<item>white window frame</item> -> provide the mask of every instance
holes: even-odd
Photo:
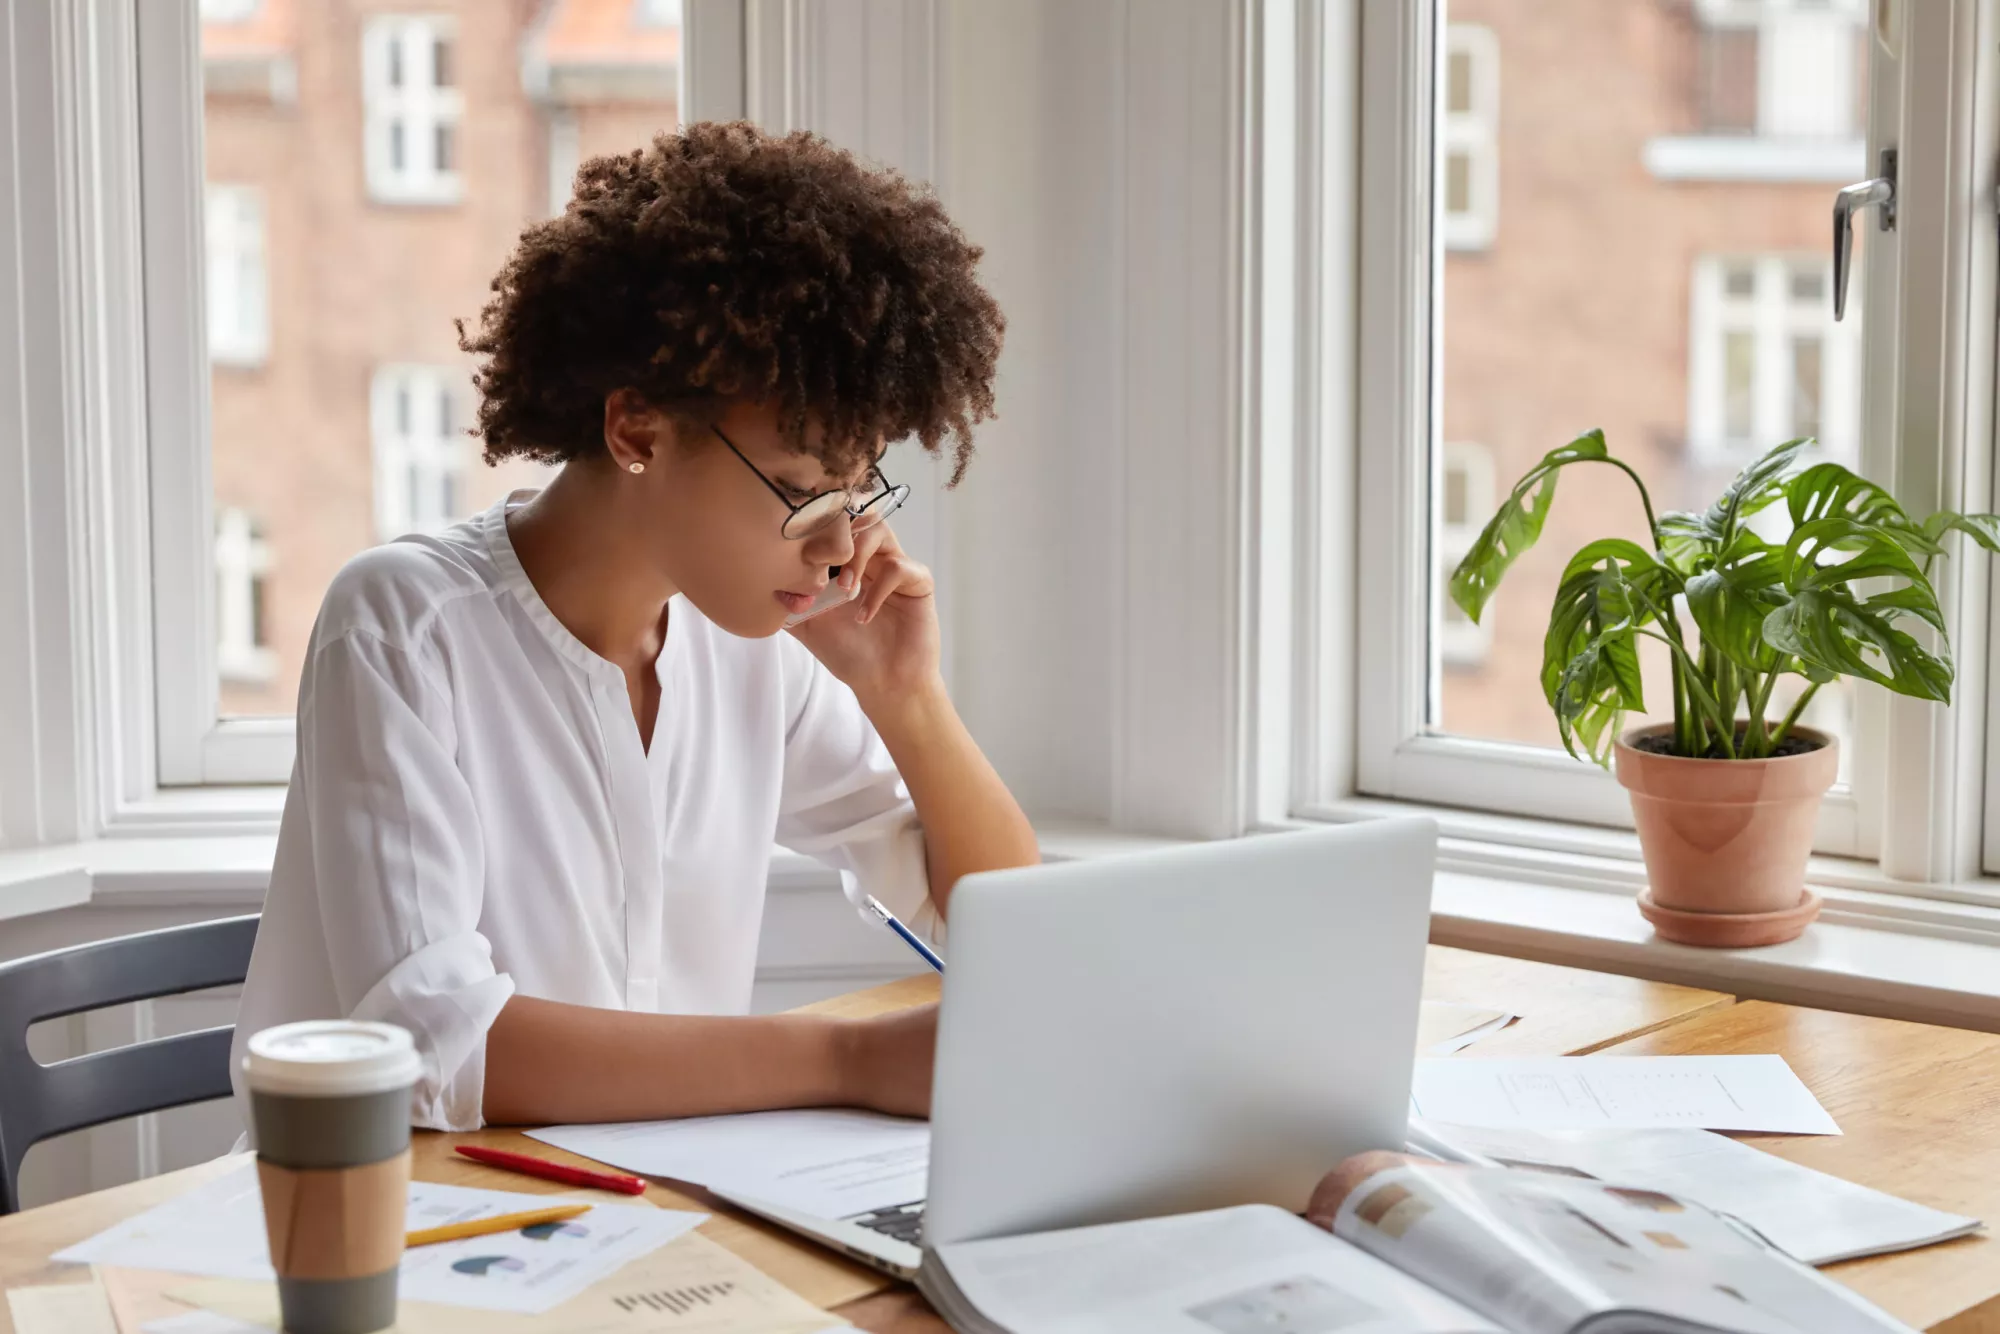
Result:
[[[1699,257],[1690,279],[1688,442],[1699,460],[1744,463],[1758,451],[1797,433],[1787,400],[1792,386],[1793,336],[1799,333],[1823,334],[1818,438],[1830,456],[1853,467],[1860,456],[1860,330],[1865,327],[1864,302],[1858,288],[1850,293],[1846,320],[1829,325],[1822,310],[1806,310],[1790,298],[1790,276],[1802,265],[1814,265],[1822,277],[1825,303],[1830,309],[1831,263],[1825,254],[1721,253]],[[1728,431],[1726,345],[1731,333],[1748,333],[1753,341],[1752,424],[1748,436],[1738,439]],[[1753,291],[1747,306],[1725,292],[1728,271],[1747,265],[1753,274]]]
[[[263,0],[200,0],[199,6],[201,22],[224,24],[242,22],[254,17],[262,7]]]
[[[1432,581],[1440,588],[1458,562],[1467,554],[1497,502],[1497,476],[1491,449],[1479,443],[1458,441],[1443,444],[1440,476],[1456,471],[1463,475],[1467,504],[1466,516],[1456,524],[1445,511],[1444,486],[1436,487],[1435,548]],[[1437,622],[1431,634],[1438,654],[1438,668],[1477,666],[1485,661],[1492,643],[1492,624],[1454,618],[1448,601],[1440,596],[1432,603]]]
[[[106,258],[81,261],[110,265],[122,240],[134,248],[128,296],[110,295],[134,316],[111,323],[114,350],[129,338],[132,366],[120,372],[115,356],[92,359],[86,369],[112,377],[104,402],[143,408],[143,419],[106,437],[132,459],[91,471],[109,542],[92,611],[104,628],[94,639],[108,655],[95,672],[106,684],[98,730],[118,751],[104,776],[103,825],[136,830],[269,831],[273,813],[270,796],[250,789],[285,782],[292,766],[295,725],[291,717],[220,718],[218,649],[206,318],[202,71],[197,0],[131,0],[110,10],[89,32],[104,48],[82,56],[104,105],[107,162],[129,155],[129,174],[107,170],[88,183],[105,191]],[[687,0],[681,99],[691,118],[730,119],[744,114],[744,0]]]
[[[205,190],[204,218],[209,357],[213,363],[244,368],[260,367],[268,359],[270,343],[266,213],[261,189],[250,185],[209,183]]]
[[[371,379],[370,418],[376,540],[383,543],[409,533],[437,533],[462,517],[456,504],[448,507],[437,502],[448,480],[457,501],[463,501],[469,467],[469,438],[462,433],[469,415],[457,382],[466,378],[465,373],[453,367],[400,363],[379,366]]]
[[[217,671],[223,681],[252,684],[268,683],[276,669],[275,653],[257,636],[258,606],[263,594],[259,586],[270,571],[271,551],[251,513],[239,508],[225,508],[218,513],[214,555],[216,585]]]
[[[391,13],[371,15],[364,23],[361,50],[365,180],[371,200],[394,205],[451,205],[463,199],[464,182],[457,164],[463,157],[461,126],[464,114],[464,94],[458,82],[457,21],[445,15]],[[435,84],[434,50],[439,41],[452,47],[452,85]],[[441,168],[436,159],[436,136],[441,129],[451,134],[453,163]],[[398,146],[403,160],[399,167],[395,162]]]
[[[1470,110],[1456,113],[1448,107],[1448,76],[1440,82],[1437,165],[1439,198],[1444,200],[1449,158],[1454,154],[1463,154],[1467,162],[1468,207],[1456,212],[1440,206],[1443,245],[1454,250],[1480,251],[1491,245],[1496,237],[1499,206],[1499,97],[1501,60],[1497,36],[1488,26],[1453,22],[1446,27],[1446,62],[1461,55],[1467,58],[1470,77]]]
[[[1292,614],[1308,633],[1297,636],[1294,756],[1291,815],[1342,819],[1389,801],[1514,816],[1617,829],[1631,825],[1627,798],[1608,774],[1552,752],[1430,732],[1431,566],[1428,493],[1432,423],[1438,419],[1437,334],[1430,312],[1442,261],[1431,245],[1437,176],[1428,152],[1436,106],[1434,5],[1360,6],[1359,77],[1359,299],[1348,327],[1338,295],[1321,297],[1317,341],[1357,347],[1353,435],[1320,407],[1318,424],[1300,434],[1320,455],[1317,474],[1355,467],[1356,493],[1321,485],[1322,508],[1301,549],[1336,551],[1352,531],[1358,574],[1350,588],[1313,565]],[[1893,6],[1898,27],[1871,45],[1873,117],[1903,152],[1901,224],[1895,233],[1870,232],[1853,294],[1871,310],[1863,339],[1873,372],[1864,383],[1863,468],[1887,479],[1911,508],[1992,508],[1993,227],[1960,201],[1990,199],[1993,190],[1995,61],[1975,39],[1990,0],[1941,0],[1934,6]],[[1855,784],[1827,799],[1817,842],[1820,851],[1880,860],[1880,872],[1925,895],[2000,906],[2000,893],[1978,881],[1981,847],[2000,848],[2000,794],[1984,782],[1986,701],[2000,690],[1985,664],[1999,650],[1987,612],[1988,557],[1950,561],[1939,583],[1960,665],[1958,704],[1948,712],[1865,688],[1857,704]],[[1341,237],[1325,213],[1310,228],[1336,258]],[[1352,694],[1328,694],[1326,685],[1352,672]],[[1551,825],[1537,840],[1565,842]]]

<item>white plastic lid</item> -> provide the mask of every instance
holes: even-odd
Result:
[[[401,1027],[386,1023],[343,1020],[298,1021],[262,1030],[250,1037],[242,1066],[247,1085],[254,1091],[308,1097],[359,1095],[412,1086],[422,1070],[411,1035]]]

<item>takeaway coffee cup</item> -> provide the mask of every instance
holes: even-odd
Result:
[[[293,1334],[367,1334],[392,1326],[396,1316],[398,1267],[403,1253],[410,1168],[410,1090],[420,1070],[410,1033],[394,1025],[353,1021],[306,1021],[263,1030],[250,1037],[243,1067],[258,1148],[258,1169],[272,1264],[277,1272],[283,1326]]]

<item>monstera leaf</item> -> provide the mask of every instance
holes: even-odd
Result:
[[[1577,756],[1579,741],[1588,757],[1605,763],[1626,711],[1644,709],[1637,638],[1644,628],[1657,622],[1679,589],[1679,575],[1639,545],[1622,539],[1604,539],[1586,546],[1573,557],[1563,575],[1545,638],[1542,683],[1566,749]]]
[[[1557,473],[1571,463],[1608,461],[1608,450],[1601,430],[1593,430],[1545,456],[1514,488],[1456,568],[1450,582],[1450,596],[1476,624],[1508,568],[1538,540],[1555,497]]]
[[[1782,549],[1769,546],[1747,529],[1739,531],[1727,550],[1709,568],[1689,578],[1685,584],[1686,603],[1704,644],[1712,646],[1737,666],[1748,672],[1768,672],[1778,668],[1778,654],[1762,636],[1765,619],[1788,600],[1784,579],[1786,565]]]

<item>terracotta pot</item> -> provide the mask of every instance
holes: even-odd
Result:
[[[1641,905],[1661,936],[1691,944],[1768,944],[1798,936],[1819,906],[1803,885],[1821,799],[1838,774],[1838,742],[1822,733],[1799,727],[1793,735],[1821,743],[1803,754],[1760,760],[1690,759],[1638,750],[1636,740],[1671,732],[1671,726],[1662,725],[1630,731],[1616,746],[1616,775],[1629,792],[1651,886]]]

